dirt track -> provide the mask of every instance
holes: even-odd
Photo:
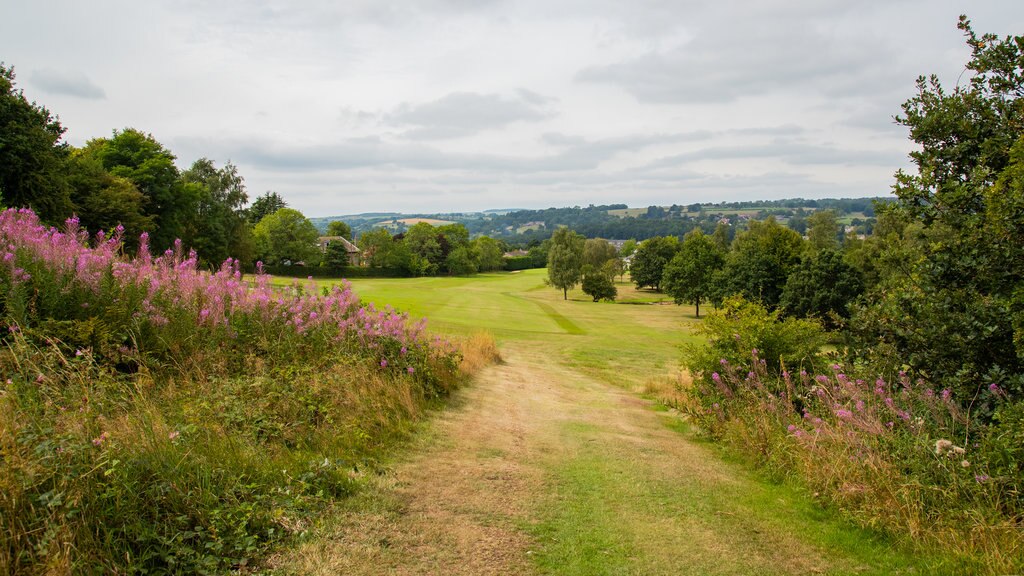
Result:
[[[806,522],[799,512],[786,512],[791,502],[755,481],[736,466],[721,463],[706,447],[693,443],[664,425],[665,415],[652,411],[648,402],[553,363],[547,351],[521,344],[502,350],[507,362],[487,369],[432,425],[427,437],[391,474],[379,478],[379,486],[359,497],[328,525],[328,534],[280,560],[285,571],[306,574],[529,574],[544,569],[537,556],[547,554],[547,562],[561,563],[543,548],[579,536],[579,547],[606,545],[610,550],[590,552],[618,554],[618,569],[611,565],[606,573],[651,574],[807,574],[888,573],[836,552],[806,544],[795,524]],[[607,524],[614,532],[607,543],[589,541],[586,532],[534,537],[538,523],[574,506],[583,515],[580,526]],[[600,480],[594,486],[573,483],[574,473],[593,474]],[[749,502],[776,497],[780,515]]]

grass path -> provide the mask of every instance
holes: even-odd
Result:
[[[272,562],[284,574],[870,574],[931,573],[909,557],[825,514],[798,491],[762,482],[738,465],[723,461],[714,450],[679,431],[679,421],[631,392],[646,376],[665,372],[679,353],[676,347],[692,318],[676,307],[603,305],[552,298],[554,291],[533,290],[540,278],[535,275],[504,275],[451,286],[437,279],[404,287],[394,281],[362,281],[355,286],[364,297],[415,311],[433,307],[433,317],[454,333],[487,326],[499,335],[505,363],[489,368],[436,418],[404,458],[387,473],[374,478],[366,491],[344,503],[318,527],[315,538]],[[549,307],[576,329],[553,319]],[[432,298],[431,291],[448,291],[448,298]]]

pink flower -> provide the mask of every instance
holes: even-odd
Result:
[[[380,363],[380,367],[385,368],[388,366],[388,363],[386,359],[381,359]]]
[[[412,366],[408,366],[410,367],[407,367],[407,372],[408,374],[412,374],[414,373],[414,369]]]
[[[102,432],[100,436],[93,439],[92,442],[95,446],[100,446],[107,439],[108,435],[106,432]]]

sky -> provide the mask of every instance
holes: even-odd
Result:
[[[462,0],[156,1],[4,0],[0,5],[0,61],[15,68],[17,87],[59,116],[72,146],[130,127],[150,133],[174,154],[181,169],[202,157],[238,166],[251,198],[272,190],[309,217],[375,212],[431,213],[622,203],[635,207],[762,199],[888,196],[897,169],[910,169],[908,131],[893,121],[921,75],[936,74],[948,88],[965,82],[968,51],[955,22],[966,13],[979,34],[1024,35],[1024,2],[919,0],[719,0],[711,3],[686,0]]]

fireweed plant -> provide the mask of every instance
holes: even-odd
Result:
[[[1024,559],[1020,522],[1024,513],[1019,466],[1021,409],[1006,402],[1006,395],[995,383],[985,388],[986,401],[998,406],[999,419],[989,424],[979,420],[955,402],[950,390],[933,390],[923,381],[900,371],[891,378],[873,375],[869,367],[845,367],[822,356],[810,359],[796,348],[778,345],[789,328],[756,305],[746,303],[738,308],[734,302],[705,327],[711,343],[694,355],[692,389],[684,409],[704,433],[737,451],[775,478],[794,477],[822,501],[841,510],[863,526],[888,533],[908,544],[939,552],[955,573],[1004,574],[1018,571]],[[749,346],[771,341],[776,347],[772,362],[766,361],[764,351]],[[747,345],[747,358],[737,358],[735,347]],[[752,340],[751,324],[763,328]]]
[[[314,512],[357,487],[359,478],[435,397],[443,396],[462,380],[460,348],[425,333],[424,326],[391,309],[361,304],[347,284],[318,292],[313,283],[274,290],[263,273],[243,278],[238,261],[228,260],[214,273],[200,270],[194,253],[186,253],[179,244],[160,255],[151,255],[145,234],[134,257],[123,255],[121,230],[89,236],[73,218],[60,230],[42,225],[32,211],[11,209],[0,213],[0,562],[1,573],[223,573],[258,560],[274,544],[304,533]]]

